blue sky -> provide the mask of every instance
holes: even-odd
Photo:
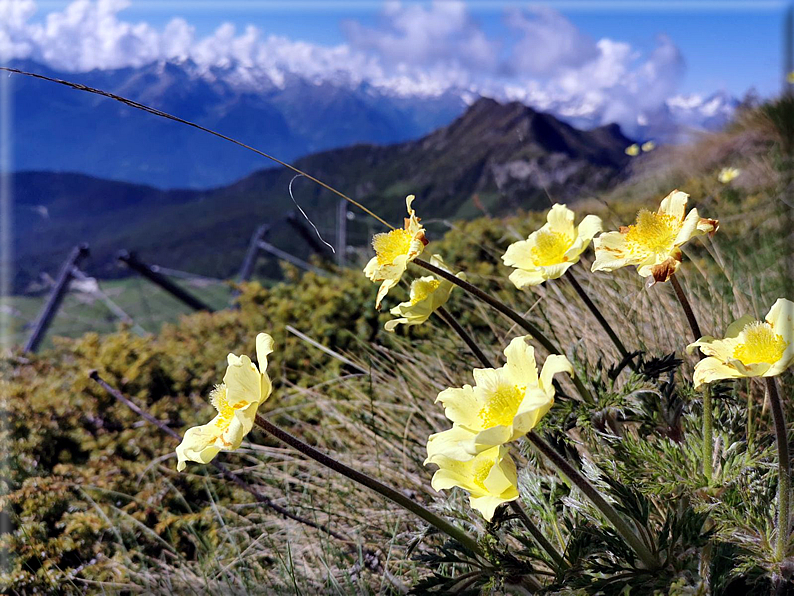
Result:
[[[565,16],[585,34],[596,40],[604,37],[629,43],[643,53],[651,52],[658,34],[667,34],[680,51],[687,66],[678,89],[683,94],[708,92],[723,89],[737,96],[754,86],[764,96],[776,93],[781,86],[783,20],[787,3],[771,1],[743,2],[683,2],[679,1],[625,2],[570,1],[545,3]],[[372,27],[377,26],[384,3],[367,1],[273,1],[251,0],[210,1],[169,1],[133,0],[130,6],[120,13],[125,20],[146,22],[161,28],[174,17],[183,17],[194,27],[198,36],[210,35],[222,22],[231,22],[241,30],[248,24],[256,25],[265,34],[272,34],[329,46],[346,43],[343,22],[353,20]],[[505,8],[527,6],[531,3],[483,2],[466,2],[469,13],[487,35],[495,39],[510,39],[510,32],[503,21]],[[62,10],[68,5],[67,1],[40,1],[34,20],[42,20],[48,12]]]
[[[218,69],[228,73],[233,84],[252,91],[283,84],[289,76],[356,86],[363,84],[404,97],[436,97],[449,92],[468,101],[482,95],[505,101],[519,101],[584,127],[617,122],[629,133],[654,125],[665,129],[671,118],[682,125],[698,127],[704,122],[727,117],[730,100],[709,100],[714,92],[726,92],[740,100],[751,87],[763,97],[776,96],[783,83],[783,26],[787,3],[769,0],[751,2],[655,1],[637,2],[569,0],[551,3],[447,0],[423,1],[340,1],[178,0],[0,0],[0,59],[29,58],[66,73],[147,65],[164,61],[189,62],[198,76],[214,77]]]

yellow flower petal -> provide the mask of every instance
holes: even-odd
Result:
[[[511,244],[502,257],[504,264],[516,268],[508,278],[519,288],[537,285],[549,279],[556,279],[562,276],[568,268],[577,262],[582,252],[586,249],[595,233],[600,230],[601,220],[593,215],[586,216],[578,228],[573,227],[574,213],[564,205],[554,204],[547,215],[547,223],[540,229],[534,232],[525,240]]]
[[[363,271],[368,278],[375,282],[382,282],[376,297],[376,308],[380,310],[382,300],[387,295],[388,291],[398,283],[408,264],[422,253],[427,242],[424,229],[419,222],[412,207],[415,196],[409,195],[406,199],[406,206],[409,216],[405,221],[404,228],[374,235],[372,245],[377,254],[367,264]]]
[[[534,353],[534,347],[527,342],[529,336],[515,337],[505,349],[504,352],[507,362],[504,368],[513,384],[519,387],[524,387],[538,384],[538,378],[537,365]]]
[[[658,212],[669,216],[678,221],[683,221],[685,217],[687,204],[689,195],[688,194],[678,190],[674,190],[666,197],[661,202]]]
[[[736,168],[730,167],[726,167],[721,170],[718,175],[718,181],[723,184],[728,184],[733,180],[740,175],[740,170]]]
[[[636,156],[640,153],[640,149],[638,144],[633,144],[629,146],[624,150],[627,155],[632,156]]]
[[[641,276],[646,277],[653,276],[654,281],[665,282],[676,271],[683,257],[680,247],[694,236],[706,233],[713,234],[719,228],[717,220],[701,218],[694,209],[686,216],[687,193],[675,190],[662,200],[657,213],[641,209],[634,224],[626,227],[621,227],[619,231],[604,233],[594,241],[596,256],[592,271],[612,271],[623,266],[634,265]]]
[[[579,255],[589,246],[595,235],[602,231],[602,221],[600,217],[591,214],[586,216],[580,223],[577,229],[576,238],[574,242],[565,254],[568,260],[572,262],[576,262]]]
[[[436,490],[444,490],[454,487],[459,487],[470,493],[470,505],[481,513],[486,520],[490,521],[497,507],[502,504],[514,500],[519,497],[515,465],[506,448],[500,446],[491,448],[466,461],[458,461],[442,455],[437,456],[432,462],[438,465],[439,469],[434,473],[431,485]]]
[[[693,378],[694,386],[696,389],[703,384],[723,379],[736,378],[743,376],[736,368],[726,365],[718,359],[714,357],[707,357],[696,364]]]
[[[507,278],[519,289],[530,286],[538,285],[544,282],[545,280],[542,272],[538,271],[527,271],[520,269],[516,269]]]
[[[539,387],[545,391],[553,391],[552,379],[553,375],[564,372],[573,375],[573,367],[569,360],[564,355],[549,355],[544,362],[539,379],[540,380]]]
[[[548,231],[564,235],[573,236],[574,230],[574,221],[575,215],[573,211],[566,206],[561,204],[554,204],[551,208],[547,215],[547,225],[544,226]]]
[[[428,438],[427,449],[428,456],[424,463],[433,463],[435,456],[442,456],[459,461],[466,461],[474,457],[476,453],[475,446],[476,435],[477,434],[455,423],[452,428],[442,432],[433,434]]]
[[[439,308],[447,302],[455,285],[446,279],[437,280],[434,276],[425,276],[412,281],[409,301],[401,303],[390,310],[391,314],[401,317],[400,318],[389,321],[384,326],[387,331],[392,332],[399,324],[412,325],[422,324]],[[439,255],[432,255],[431,264],[448,271],[443,261]],[[463,272],[459,272],[455,277],[465,280],[466,276]]]
[[[480,405],[474,393],[474,388],[469,385],[465,385],[461,388],[448,388],[439,393],[435,402],[441,402],[445,409],[445,415],[450,421],[474,428],[477,424]]]
[[[178,459],[177,470],[181,472],[186,468],[186,461],[192,461],[205,464],[210,462],[217,454],[222,449],[214,444],[217,437],[215,419],[206,425],[202,426],[189,428],[186,432],[181,443],[177,446],[176,451]]]
[[[625,234],[620,232],[607,232],[602,234],[594,240],[594,245],[596,258],[591,268],[592,272],[601,271],[605,271],[609,272],[631,264],[632,255],[627,246]]]
[[[217,386],[211,393],[211,402],[218,413],[210,423],[188,429],[176,450],[178,458],[178,471],[184,470],[187,460],[205,464],[212,460],[220,450],[226,451],[238,449],[243,438],[252,429],[258,406],[268,398],[272,390],[270,379],[265,372],[260,372],[247,355],[239,356],[230,353],[227,357],[228,364],[223,384]],[[273,350],[273,340],[268,334],[259,334],[256,339],[257,356],[263,371],[267,365],[267,357]]]
[[[768,377],[779,375],[794,363],[794,302],[779,298],[771,308],[764,321],[755,321],[751,316],[744,316],[729,326],[724,339],[705,337],[690,345],[689,350],[696,347],[709,356],[695,366],[695,385],[720,379],[763,376]]]
[[[508,362],[500,369],[474,369],[475,386],[465,385],[462,389],[450,388],[439,393],[437,400],[444,404],[446,416],[457,425],[476,434],[463,449],[480,452],[491,447],[515,440],[536,426],[553,404],[555,392],[550,378],[557,372],[569,372],[573,369],[563,356],[551,356],[544,365],[543,378],[539,378],[533,348],[526,343],[530,336],[514,338],[504,352]]]

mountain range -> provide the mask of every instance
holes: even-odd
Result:
[[[238,139],[288,161],[317,152],[362,143],[386,145],[422,137],[457,118],[480,96],[468,89],[451,87],[440,93],[425,89],[381,87],[341,75],[314,79],[291,72],[269,73],[235,64],[224,67],[200,67],[190,61],[153,63],[140,67],[72,73],[57,72],[34,61],[12,61],[14,67],[99,88],[179,116]],[[200,132],[148,115],[107,99],[25,77],[13,77],[14,143],[14,169],[78,172],[101,178],[146,184],[162,188],[204,189],[229,184],[264,166],[259,158]],[[716,93],[709,97],[673,98],[648,121],[637,123],[629,133],[638,140],[676,140],[686,129],[716,129],[726,124],[738,102],[726,93]],[[581,129],[596,129],[598,114],[592,115],[585,106],[550,100],[541,109]]]
[[[569,203],[610,186],[623,176],[628,159],[623,150],[631,143],[615,124],[582,132],[552,116],[515,102],[506,104],[483,98],[473,103],[467,111],[448,125],[418,139],[385,146],[364,144],[312,154],[295,162],[296,167],[343,191],[387,220],[401,222],[405,214],[405,195],[416,194],[416,207],[425,221],[513,213],[520,209],[547,208],[550,198]],[[89,274],[105,277],[122,275],[113,256],[120,249],[136,250],[157,264],[215,277],[233,276],[242,260],[252,232],[263,223],[276,221],[299,203],[323,235],[333,237],[338,197],[283,168],[262,169],[232,184],[208,190],[168,190],[71,173],[19,172],[13,176],[16,272],[15,287],[21,292],[44,271],[54,272],[70,248],[79,242],[89,242],[92,250]],[[378,228],[373,220],[351,208],[354,219],[349,222],[348,244],[363,246]],[[279,227],[267,240],[301,257],[310,252],[290,228]],[[218,153],[236,151],[231,144],[219,144]],[[265,274],[275,274],[279,268],[271,263]]]

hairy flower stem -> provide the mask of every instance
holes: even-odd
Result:
[[[442,306],[436,309],[436,314],[448,325],[453,329],[464,342],[476,358],[487,368],[493,368],[488,359],[473,339],[449,312]]]
[[[411,261],[415,264],[440,277],[447,280],[476,297],[504,315],[515,323],[529,334],[549,352],[553,354],[564,354],[561,350],[543,334],[541,330],[514,310],[497,299],[470,283],[457,277],[449,272],[418,258]],[[587,403],[595,403],[594,399],[578,375],[574,374],[572,378],[578,392]]]
[[[517,516],[531,535],[537,544],[550,556],[556,565],[558,571],[564,571],[570,567],[563,557],[543,535],[538,528],[532,521],[521,506],[517,501],[511,501],[509,505],[512,510]]]
[[[345,465],[311,446],[272,423],[258,414],[255,419],[256,425],[265,432],[324,466],[376,492],[420,517],[476,554],[484,556],[482,549],[473,537],[396,490],[359,471]]]
[[[625,541],[632,548],[648,570],[658,569],[660,564],[657,558],[643,541],[620,515],[617,511],[583,475],[574,468],[550,445],[534,432],[530,431],[525,437],[556,467],[559,472],[570,480],[593,504],[609,521]]]
[[[703,419],[702,423],[703,445],[702,457],[703,461],[703,472],[708,484],[711,484],[713,477],[713,408],[711,392],[709,385],[704,385],[702,390],[703,398]],[[670,280],[677,298],[683,309],[695,341],[699,340],[703,336],[693,310],[675,274],[671,274]],[[700,359],[704,358],[701,353]]]
[[[777,532],[775,551],[776,559],[781,562],[787,554],[790,529],[790,504],[791,478],[790,459],[787,428],[782,405],[774,377],[765,377],[774,423],[778,454],[778,509]]]
[[[228,480],[233,482],[248,492],[260,503],[272,509],[279,514],[287,518],[316,529],[344,542],[354,542],[350,538],[313,521],[294,514],[274,502],[268,497],[260,493],[235,474],[231,472],[220,462],[212,461],[212,465]],[[161,431],[179,441],[182,439],[179,434],[133,402],[99,376],[98,372],[94,370],[89,372],[89,377],[96,382],[110,395],[147,421],[158,427]]]
[[[670,280],[677,298],[683,309],[695,341],[701,338],[702,334],[693,310],[675,274],[671,274]]]
[[[607,334],[619,352],[622,360],[627,361],[632,370],[636,368],[634,362],[629,358],[629,354],[622,342],[600,311],[583,288],[576,279],[570,269],[565,273],[565,278],[570,284],[597,320],[603,329]]]

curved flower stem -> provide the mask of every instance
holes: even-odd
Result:
[[[589,296],[578,282],[570,269],[565,273],[565,278],[570,284],[597,320],[609,337],[619,352],[621,357],[624,361],[628,361],[630,367],[634,370],[636,367],[633,360],[629,359],[629,354],[622,342],[600,311],[597,306],[593,303]]]
[[[483,551],[475,539],[465,532],[396,490],[359,471],[345,465],[311,446],[260,416],[256,415],[255,422],[260,429],[324,466],[376,492],[420,517],[470,550],[480,556],[484,556]]]
[[[487,368],[493,368],[492,364],[473,339],[449,312],[442,306],[436,310],[436,314],[448,325],[453,329],[466,344],[477,359]]]
[[[693,310],[680,284],[677,279],[675,274],[671,274],[670,280],[677,298],[681,305],[684,311],[695,341],[701,338],[702,334]]]
[[[295,514],[275,503],[268,497],[247,484],[244,480],[230,471],[222,463],[212,460],[212,465],[228,480],[233,482],[251,494],[256,501],[272,509],[280,515],[321,531],[341,541],[351,543],[353,540],[321,524]],[[111,396],[150,423],[158,427],[161,431],[180,442],[182,438],[178,433],[148,412],[139,406],[101,378],[96,370],[89,371],[89,377],[101,386]]]
[[[702,390],[703,396],[703,420],[702,424],[703,444],[703,473],[710,485],[713,478],[713,408],[711,391],[709,385],[704,385]],[[695,341],[703,337],[693,310],[675,274],[671,274],[670,280],[677,298],[683,309]],[[704,355],[700,354],[701,360]]]
[[[553,354],[564,354],[561,350],[543,334],[541,330],[514,310],[469,282],[460,279],[451,273],[418,258],[411,261],[415,264],[440,277],[456,285],[476,297],[504,315],[515,323],[529,334],[549,352]],[[585,401],[592,404],[594,399],[578,375],[574,374],[572,378],[577,390]]]
[[[538,435],[531,430],[525,437],[556,467],[558,471],[570,480],[593,504],[609,521],[621,536],[630,546],[648,569],[657,569],[661,566],[657,558],[643,541],[617,511],[583,475],[574,468],[551,446]]]
[[[777,536],[775,550],[775,554],[778,561],[782,561],[787,553],[790,530],[790,502],[791,478],[790,459],[787,428],[782,405],[774,377],[765,377],[774,423],[778,454],[778,505]]]
[[[713,478],[713,408],[711,391],[709,386],[705,385],[702,389],[703,401],[703,419],[702,423],[703,445],[703,473],[710,485]]]
[[[518,517],[540,547],[550,556],[557,566],[559,572],[569,568],[569,565],[563,557],[545,537],[540,531],[517,501],[511,501],[509,506]]]

